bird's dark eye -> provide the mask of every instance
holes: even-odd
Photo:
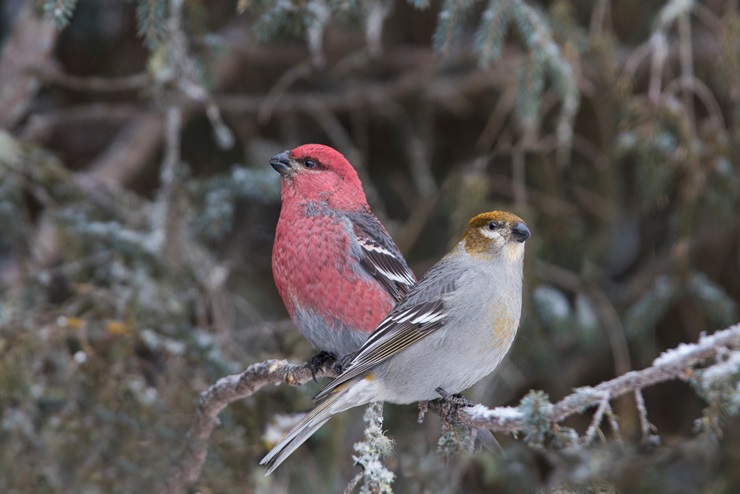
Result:
[[[498,227],[497,223],[493,222],[490,222],[488,225],[488,229],[494,231],[492,230],[496,230]]]
[[[308,168],[314,168],[316,167],[316,163],[315,161],[311,159],[307,159],[305,162],[305,166]]]

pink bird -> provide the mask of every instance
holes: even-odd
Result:
[[[356,171],[342,154],[330,147],[317,144],[307,144],[274,156],[270,161],[271,166],[282,175],[282,206],[273,247],[272,266],[275,283],[290,316],[304,337],[321,353],[311,360],[315,370],[330,357],[325,351],[339,358],[357,351],[371,333],[416,282],[416,278],[385,228],[372,213]]]

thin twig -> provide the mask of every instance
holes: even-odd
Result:
[[[709,87],[703,82],[694,76],[685,76],[674,80],[666,86],[665,93],[672,94],[679,90],[688,91],[694,94],[703,104],[709,115],[716,129],[725,129],[724,117],[719,103]]]
[[[690,11],[687,10],[680,15],[678,19],[679,45],[679,53],[681,69],[681,78],[689,81],[694,78],[693,56],[692,43],[692,35],[690,17]],[[687,85],[682,92],[682,98],[683,104],[687,111],[691,126],[691,132],[695,133],[696,126],[693,97]]]
[[[591,35],[600,34],[608,27],[608,23],[610,19],[610,0],[597,0],[591,16],[589,30]]]
[[[616,441],[619,443],[623,443],[623,440],[621,434],[617,416],[614,412],[612,407],[608,406],[606,411],[606,415]]]
[[[279,102],[287,92],[288,89],[296,82],[307,77],[314,72],[315,68],[311,61],[303,61],[295,66],[291,67],[280,77],[267,94],[260,102],[258,110],[258,119],[261,123],[265,123],[269,121]],[[220,105],[226,110],[230,105],[224,105]]]
[[[668,55],[669,48],[665,33],[661,31],[657,31],[650,37],[650,45],[652,53],[648,93],[651,104],[657,105],[660,99],[663,71]]]
[[[513,83],[504,86],[503,91],[491,113],[476,143],[476,148],[482,152],[489,152],[511,114],[516,103],[516,97],[518,90],[518,85]]]
[[[587,293],[595,305],[596,310],[606,331],[614,360],[615,375],[622,375],[631,370],[631,365],[628,346],[623,325],[615,308],[601,287],[596,282],[589,282],[587,285]]]
[[[44,68],[37,68],[32,71],[42,81],[48,84],[52,84],[69,89],[81,91],[106,92],[132,91],[146,88],[150,80],[150,75],[145,72],[125,76],[115,77],[81,77],[68,74],[56,69]]]
[[[641,426],[641,431],[642,435],[641,440],[644,443],[648,443],[650,436],[650,424],[647,415],[647,411],[641,389],[635,389],[634,394],[636,403],[636,407],[638,412]]]
[[[586,446],[592,443],[598,429],[603,419],[604,414],[609,406],[610,395],[606,393],[601,397],[599,405],[585,434],[583,441]]]
[[[356,488],[360,481],[363,477],[363,472],[359,472],[348,484],[343,492],[343,494],[351,494],[355,488]]]

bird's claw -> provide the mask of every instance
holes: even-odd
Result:
[[[334,368],[338,361],[337,357],[332,353],[325,351],[321,351],[309,359],[306,365],[310,371],[314,382],[317,382],[316,378],[316,374],[321,370],[328,367],[330,368]]]
[[[460,394],[451,394],[446,391],[443,388],[439,387],[434,390],[441,396],[443,400],[460,408],[467,407],[471,407],[475,405],[474,402],[465,398]]]
[[[454,423],[454,419],[457,412],[460,408],[470,407],[475,405],[475,403],[465,398],[460,394],[451,394],[439,387],[434,390],[442,397],[434,401],[440,401],[441,409],[446,412],[446,421],[450,424]]]

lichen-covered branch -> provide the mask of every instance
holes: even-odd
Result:
[[[310,369],[305,365],[291,364],[285,360],[268,360],[250,366],[240,374],[223,377],[201,394],[198,406],[187,436],[187,441],[178,463],[168,474],[161,492],[168,494],[185,492],[186,487],[192,484],[198,479],[207,454],[208,442],[213,431],[219,424],[218,415],[225,407],[234,401],[248,397],[266,385],[283,383],[293,385],[301,385],[313,379]],[[321,369],[316,373],[316,377],[335,377],[335,373],[328,369]]]
[[[371,493],[384,494],[392,494],[392,484],[395,476],[381,461],[392,452],[393,446],[392,440],[385,436],[383,430],[383,402],[373,402],[367,408],[364,415],[366,426],[364,433],[364,440],[355,444],[354,448],[357,453],[353,458],[357,464],[363,468],[361,479],[354,478],[348,485],[344,492],[349,494],[362,478],[363,484],[359,494]]]

